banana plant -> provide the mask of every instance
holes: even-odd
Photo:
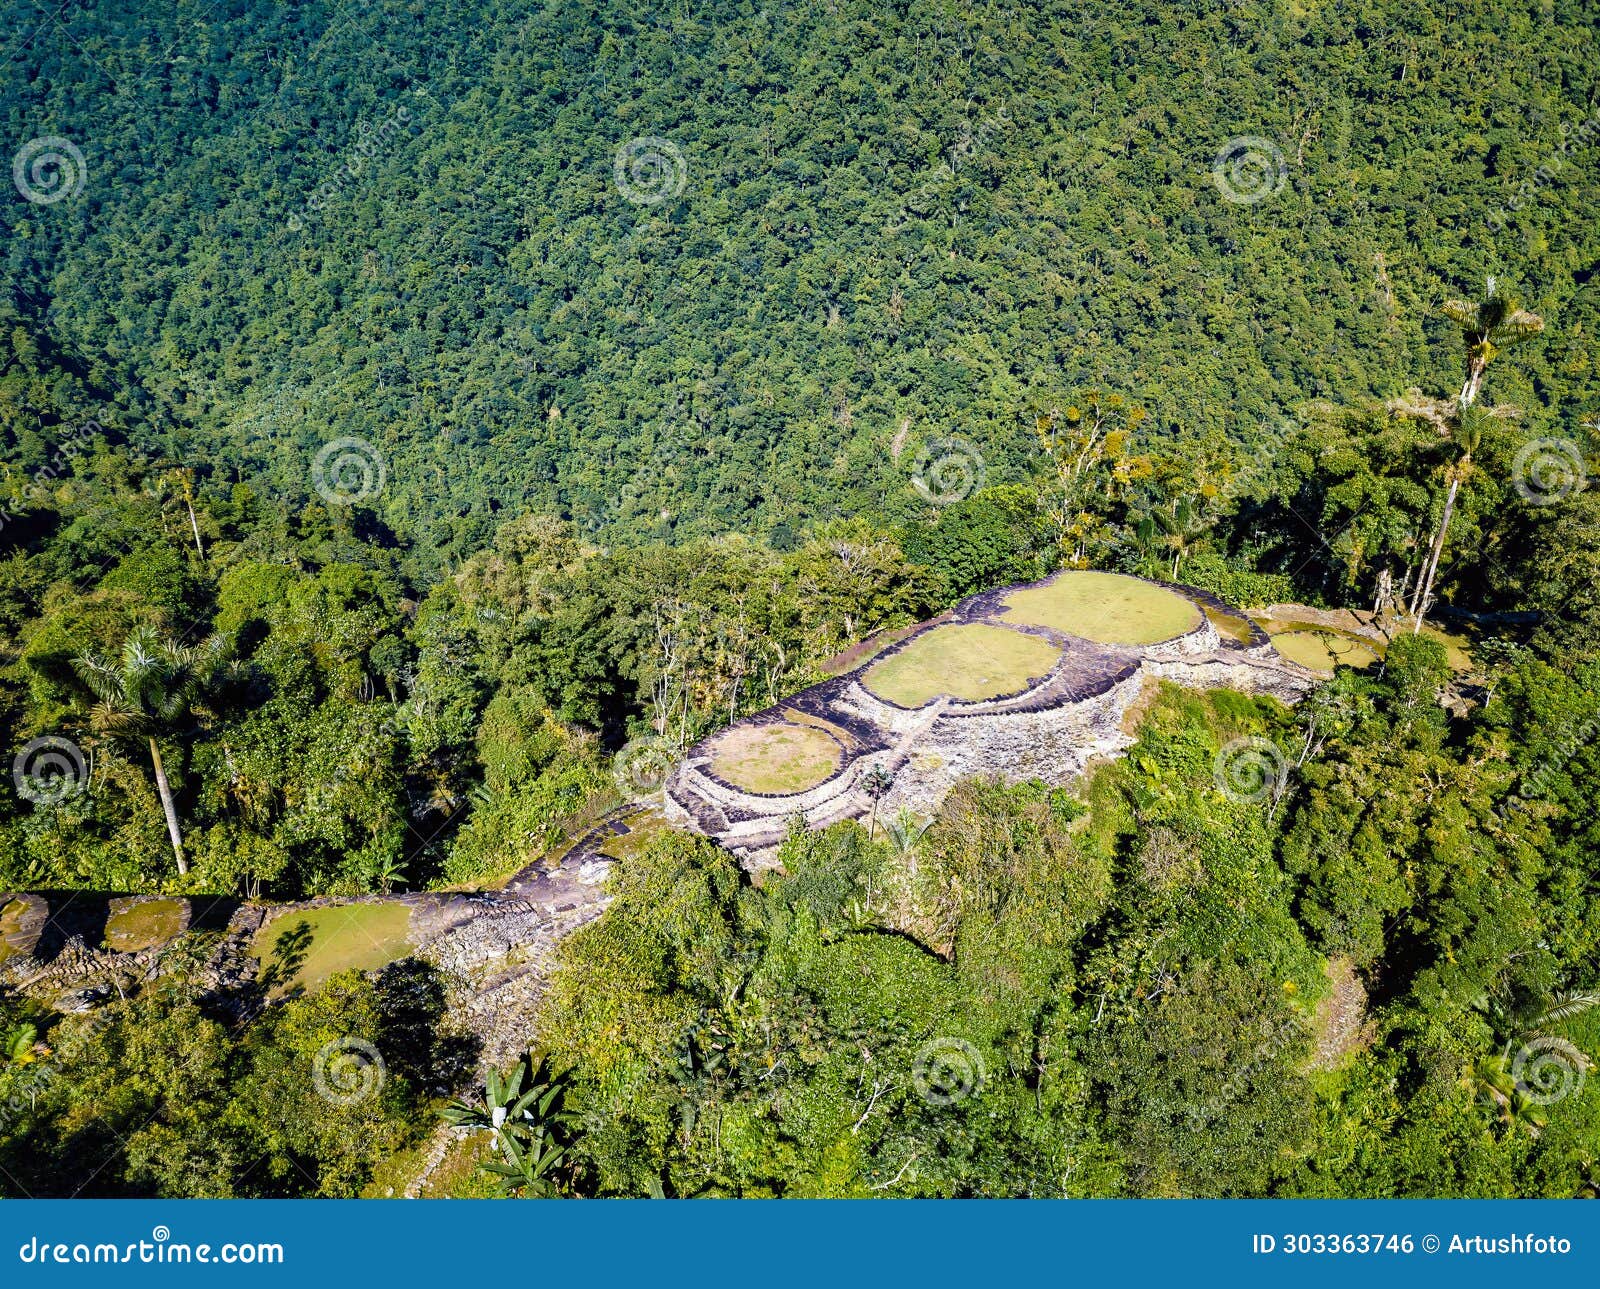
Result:
[[[482,1164],[483,1172],[499,1177],[502,1190],[507,1195],[520,1194],[533,1198],[553,1198],[560,1192],[554,1171],[568,1159],[569,1147],[556,1141],[551,1131],[542,1124],[527,1134],[526,1139],[519,1144],[517,1137],[509,1134],[503,1135],[504,1159]]]
[[[501,1158],[482,1164],[483,1170],[500,1178],[507,1193],[519,1192],[542,1196],[556,1193],[551,1173],[567,1159],[571,1144],[570,1128],[575,1118],[560,1107],[567,1087],[565,1076],[552,1074],[547,1057],[534,1060],[531,1055],[521,1059],[506,1075],[491,1069],[486,1076],[484,1099],[480,1105],[463,1099],[452,1102],[442,1113],[447,1125],[490,1133],[492,1150]]]
[[[38,1027],[29,1022],[21,1022],[0,1033],[0,1063],[15,1065],[25,1065],[37,1061],[41,1046],[38,1042]]]

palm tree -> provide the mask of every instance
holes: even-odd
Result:
[[[1164,537],[1164,543],[1173,555],[1171,577],[1176,581],[1183,560],[1213,527],[1215,520],[1204,515],[1200,507],[1192,499],[1185,497],[1177,500],[1170,510],[1158,507],[1151,510],[1150,517]]]
[[[1441,517],[1414,592],[1409,611],[1413,620],[1413,634],[1417,633],[1431,603],[1432,591],[1448,528],[1452,518],[1460,488],[1473,472],[1473,458],[1482,445],[1484,430],[1494,413],[1470,404],[1460,404],[1448,420],[1448,432],[1457,451],[1456,459],[1444,468],[1447,488]]]
[[[1562,990],[1540,997],[1515,999],[1499,991],[1481,996],[1471,1004],[1490,1030],[1492,1042],[1503,1042],[1502,1051],[1479,1058],[1473,1065],[1473,1076],[1488,1105],[1506,1127],[1520,1127],[1536,1138],[1547,1124],[1542,1101],[1518,1082],[1511,1047],[1520,1041],[1525,1043],[1543,1038],[1542,1027],[1573,1018],[1600,1004],[1600,994],[1582,990]],[[1571,1048],[1574,1058],[1587,1063],[1587,1057]]]
[[[860,782],[861,789],[872,799],[871,822],[869,828],[869,840],[875,835],[876,818],[881,800],[893,786],[893,777],[882,764],[872,767]]]
[[[184,647],[162,639],[152,627],[142,626],[131,632],[118,659],[108,661],[88,652],[73,660],[73,668],[96,700],[90,712],[91,727],[113,737],[142,737],[146,740],[179,874],[188,873],[176,805],[158,746],[158,736],[168,732],[189,713],[196,695],[226,660],[226,643],[219,637],[212,637],[196,648]]]
[[[898,856],[906,856],[915,852],[932,826],[933,819],[921,820],[906,807],[902,807],[895,817],[885,821],[886,835],[889,839],[894,853]]]
[[[1488,366],[1494,358],[1541,333],[1545,324],[1540,316],[1522,308],[1513,297],[1498,295],[1496,279],[1489,277],[1484,297],[1478,301],[1450,300],[1440,310],[1459,326],[1466,370],[1465,382],[1447,419],[1447,431],[1459,451],[1455,461],[1446,469],[1447,493],[1443,510],[1409,609],[1413,620],[1413,633],[1418,633],[1430,603],[1432,590],[1460,486],[1471,473],[1473,455],[1481,445],[1483,430],[1491,416],[1504,414],[1499,408],[1490,414],[1474,407]]]
[[[1541,316],[1521,308],[1513,297],[1498,295],[1496,278],[1488,277],[1484,297],[1479,301],[1452,300],[1443,305],[1441,312],[1459,325],[1466,366],[1465,382],[1457,400],[1463,408],[1476,401],[1488,365],[1494,358],[1540,333],[1545,325]]]
[[[15,1065],[30,1064],[37,1060],[43,1045],[38,1042],[38,1030],[36,1024],[24,1021],[16,1024],[4,1031],[0,1031],[0,1063]]]

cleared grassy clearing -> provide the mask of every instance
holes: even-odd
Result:
[[[181,901],[173,899],[153,899],[140,902],[108,917],[105,929],[105,944],[108,949],[121,952],[136,952],[174,939],[183,930],[185,909]]]
[[[333,975],[349,970],[375,970],[410,954],[414,946],[409,938],[410,906],[393,902],[345,905],[309,910],[288,912],[263,925],[256,936],[251,950],[270,975],[270,994],[278,997],[297,989],[311,991]]]
[[[1336,665],[1345,665],[1362,670],[1378,660],[1376,645],[1362,638],[1326,628],[1312,630],[1299,630],[1273,635],[1270,641],[1284,658],[1317,671],[1331,674]]]
[[[1044,586],[1015,592],[1005,598],[1005,620],[1045,626],[1102,644],[1152,645],[1186,633],[1199,625],[1202,617],[1196,605],[1181,595],[1135,578],[1105,572],[1065,571]]]
[[[789,724],[744,725],[728,730],[713,747],[712,770],[718,777],[742,789],[765,794],[786,794],[805,790],[826,780],[838,767],[841,757],[840,745],[832,736],[814,726]]]
[[[915,639],[898,653],[875,664],[863,677],[868,688],[883,698],[904,707],[918,707],[941,695],[972,701],[1020,692],[1030,681],[1047,675],[1059,661],[1060,651],[1046,640],[998,626],[970,624],[937,628]]]

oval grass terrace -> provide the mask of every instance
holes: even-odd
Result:
[[[1040,583],[1003,592],[1004,621],[1045,627],[1097,643],[1116,646],[1139,646],[1159,644],[1189,634],[1206,621],[1198,603],[1164,585],[1121,574],[1070,569]]]
[[[972,702],[1015,696],[1034,688],[1056,670],[1064,651],[1043,637],[986,623],[939,626],[908,639],[904,646],[872,663],[860,680],[876,696],[907,710],[921,708],[940,697]]]

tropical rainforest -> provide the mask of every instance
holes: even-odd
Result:
[[[1142,701],[1132,749],[1070,784],[968,780],[932,816],[796,829],[759,882],[706,839],[665,829],[616,866],[606,914],[562,943],[522,1065],[481,1070],[446,1030],[440,981],[410,960],[241,1012],[179,969],[83,1012],[0,989],[0,1194],[342,1196],[395,1193],[445,1122],[481,1145],[451,1193],[538,1196],[1595,1196],[1600,1175],[1600,649],[1600,491],[1589,486],[1600,428],[1600,85],[1591,2],[1132,0],[1082,9],[897,2],[412,4],[6,4],[0,107],[15,183],[0,204],[0,729],[13,780],[0,794],[0,891],[299,898],[487,888],[549,860],[622,799],[614,759],[641,735],[684,746],[827,675],[837,654],[984,590],[1084,567],[1177,581],[1247,608],[1361,609],[1396,628],[1379,666],[1335,669],[1300,703],[1162,686]],[[352,1036],[384,1053],[382,1092],[353,1104],[319,1095],[306,1070],[328,1042]],[[1216,756],[1239,737],[1284,750],[1276,790],[1244,801],[1217,789]]]

